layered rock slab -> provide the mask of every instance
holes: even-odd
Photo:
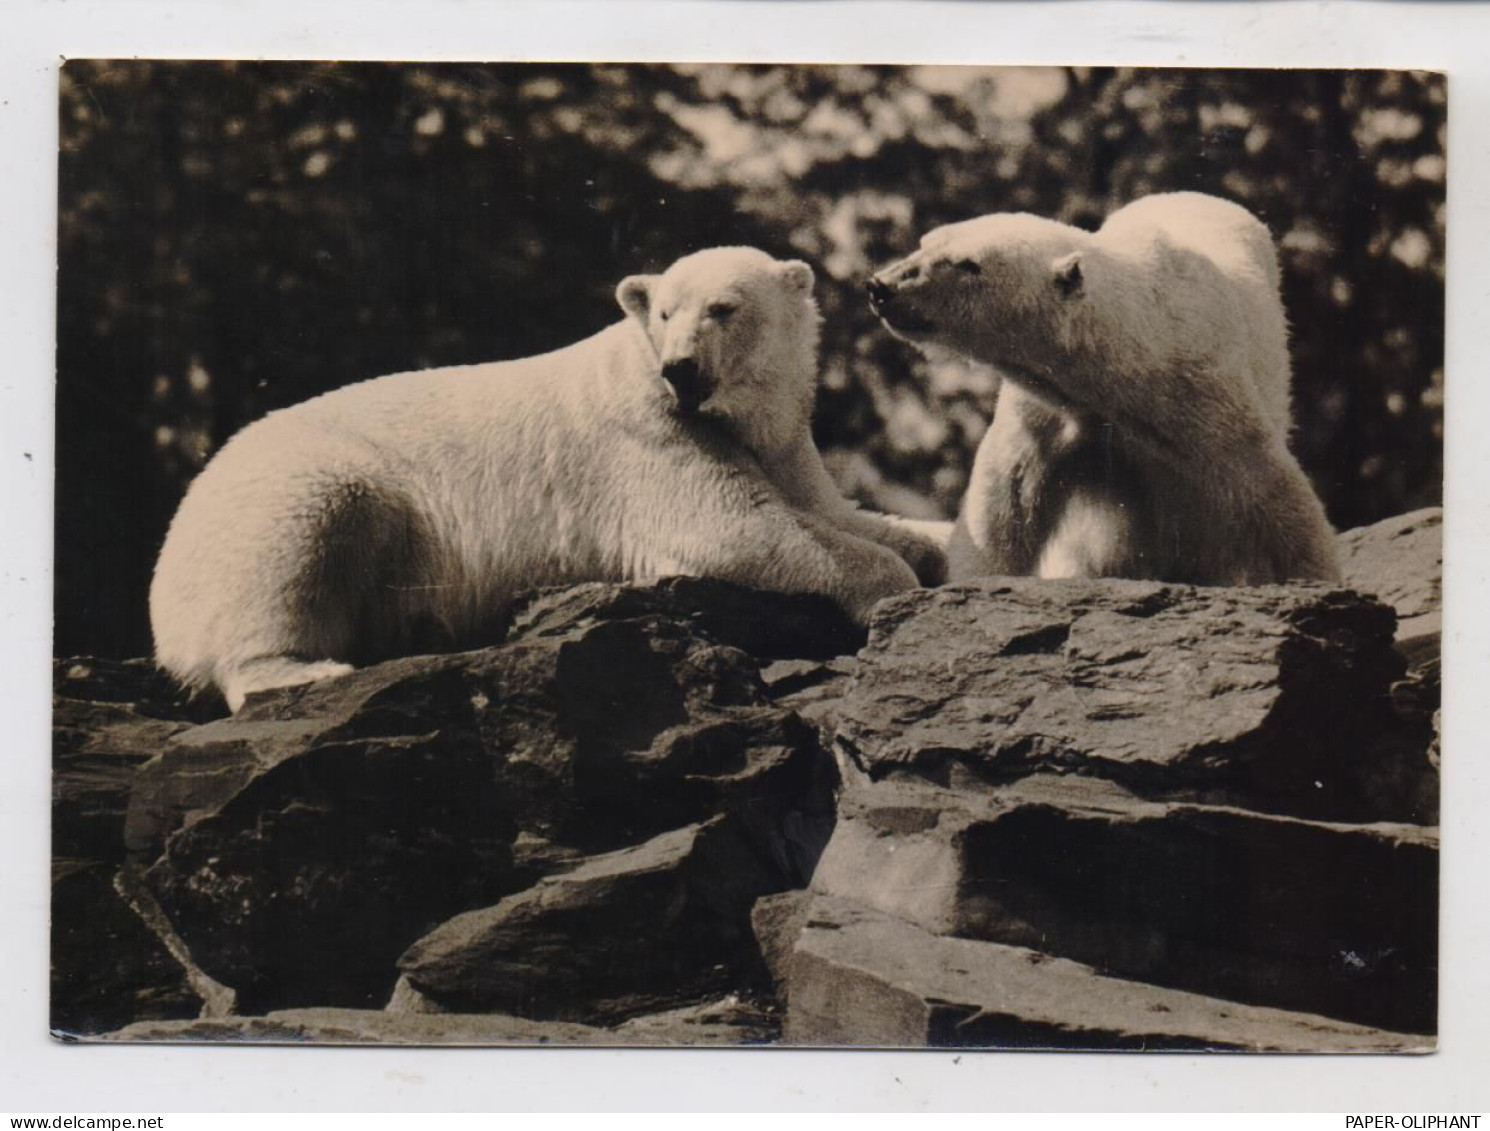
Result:
[[[812,882],[815,891],[856,901],[936,934],[1024,946],[1084,962],[1112,974],[1239,1001],[1316,1013],[1395,1030],[1430,1033],[1436,1024],[1438,847],[1436,830],[1391,823],[1351,825],[1252,812],[1225,806],[1145,800],[1111,783],[1074,776],[1042,775],[979,793],[905,781],[856,784],[842,798],[839,823]]]
[[[111,1042],[357,1045],[497,1045],[596,1044],[619,1043],[611,1034],[587,1026],[536,1022],[504,1015],[444,1015],[392,1014],[376,1010],[326,1007],[313,1007],[274,1011],[262,1016],[235,1016],[183,1021],[141,1021],[97,1038]]]
[[[125,855],[123,829],[136,771],[165,748],[172,737],[190,728],[201,710],[172,689],[167,680],[144,661],[120,661],[83,657],[54,662],[52,735],[53,775],[52,780],[53,856],[85,860],[122,861]]]
[[[878,606],[852,687],[836,707],[835,745],[876,779],[902,771],[947,784],[961,772],[995,782],[1049,767],[1109,777],[1143,791],[1211,797],[1278,811],[1358,818],[1363,815],[1411,818],[1409,799],[1397,813],[1381,814],[1369,783],[1378,776],[1382,734],[1400,726],[1387,693],[1405,667],[1393,644],[1394,613],[1370,597],[1317,586],[1208,589],[1146,582],[992,579],[899,595]]]
[[[676,1047],[768,1043],[780,1038],[780,1018],[753,1003],[731,997],[638,1017],[610,1029],[561,1022],[532,1020],[500,1014],[423,1014],[326,1007],[314,1007],[275,1011],[263,1016],[234,1015],[190,1020],[143,1020],[91,1039],[116,1043],[221,1043],[284,1045],[502,1046],[535,1047],[549,1045],[578,1046]]]
[[[609,1023],[665,1007],[666,1003],[712,996],[758,980],[749,917],[757,898],[790,886],[794,878],[753,846],[735,819],[723,815],[704,824],[666,833],[641,845],[590,859],[571,871],[549,877],[492,907],[459,915],[413,945],[398,962],[407,985],[433,1007],[458,1012],[501,1012],[534,1018]]]
[[[1396,636],[1400,646],[1411,662],[1436,657],[1441,627],[1442,594],[1443,514],[1439,506],[1414,511],[1342,533],[1337,540],[1344,583],[1353,589],[1374,595],[1395,609],[1399,620]]]
[[[841,900],[818,896],[809,904],[805,927],[796,942],[789,967],[786,1043],[802,1045],[904,1047],[993,1047],[1015,1049],[1186,1050],[1365,1053],[1432,1051],[1433,1039],[1377,1030],[1316,1016],[1240,1004],[1106,976],[1086,965],[1025,948],[935,935],[895,917]]]

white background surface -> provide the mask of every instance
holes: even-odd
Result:
[[[1490,568],[1490,503],[1486,502],[1490,366],[1480,355],[1490,290],[1490,7],[1478,3],[1165,3],[1100,0],[1015,3],[863,0],[787,3],[758,0],[408,0],[176,0],[7,0],[0,13],[0,591],[0,1111],[45,1113],[296,1110],[776,1109],[1485,1111],[1490,1105],[1490,766],[1486,575]],[[1447,576],[1442,993],[1441,1053],[1423,1058],[1366,1058],[740,1051],[338,1050],[57,1046],[47,1035],[48,751],[57,65],[60,57],[103,57],[676,60],[1426,67],[1450,72]]]

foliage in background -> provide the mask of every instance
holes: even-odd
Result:
[[[145,596],[156,550],[185,485],[229,434],[266,411],[381,372],[533,354],[583,337],[617,318],[615,282],[702,247],[742,242],[813,263],[825,320],[817,436],[844,488],[883,508],[929,517],[954,511],[994,399],[987,377],[955,366],[930,367],[876,326],[860,294],[866,273],[911,249],[929,227],[990,211],[1026,210],[1094,228],[1113,209],[1146,193],[1191,188],[1232,198],[1262,216],[1281,243],[1294,344],[1297,451],[1341,528],[1439,500],[1441,477],[1445,88],[1441,77],[1408,73],[852,67],[123,63],[79,62],[64,68],[61,97],[58,353],[57,651],[129,655],[149,649]]]

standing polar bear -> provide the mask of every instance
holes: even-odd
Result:
[[[392,375],[348,386],[256,421],[227,443],[191,486],[170,528],[154,576],[149,602],[158,663],[190,688],[217,686],[235,712],[251,691],[327,678],[428,643],[465,641],[502,614],[520,590],[549,585],[701,574],[774,590],[827,595],[862,623],[877,600],[942,576],[942,554],[932,543],[878,516],[857,512],[835,489],[810,438],[818,328],[810,267],[747,248],[721,248],[689,255],[660,276],[630,276],[616,294],[628,317],[577,345],[529,359]]]
[[[920,250],[869,280],[871,305],[891,331],[934,355],[938,350],[991,366],[1003,379],[993,420],[978,452],[948,553],[952,579],[998,574],[1049,577],[1132,577],[1204,584],[1264,584],[1296,579],[1338,579],[1333,534],[1318,498],[1288,447],[1291,417],[1289,360],[1276,251],[1265,227],[1240,206],[1200,193],[1152,195],[1117,211],[1094,233],[1026,214],[996,214],[936,229],[922,239]]]

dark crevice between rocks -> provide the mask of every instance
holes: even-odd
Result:
[[[964,858],[988,863],[967,878],[957,934],[1051,951],[1112,974],[1238,1001],[1299,1010],[1404,1032],[1432,1033],[1436,1023],[1437,941],[1437,845],[1297,821],[1201,809],[1150,819],[1084,819],[1048,806],[1028,805],[964,832]]]
[[[949,1005],[934,1012],[930,1020],[928,1044],[940,1048],[996,1048],[1010,1050],[1065,1052],[1094,1051],[1116,1051],[1139,1052],[1230,1051],[1242,1047],[1230,1043],[1168,1034],[1101,1033],[1059,1024],[1037,1022],[1014,1014],[973,1007]]]
[[[1041,626],[1032,630],[1013,635],[1001,646],[1000,655],[1011,656],[1055,653],[1065,646],[1073,626],[1069,623],[1056,623]]]

